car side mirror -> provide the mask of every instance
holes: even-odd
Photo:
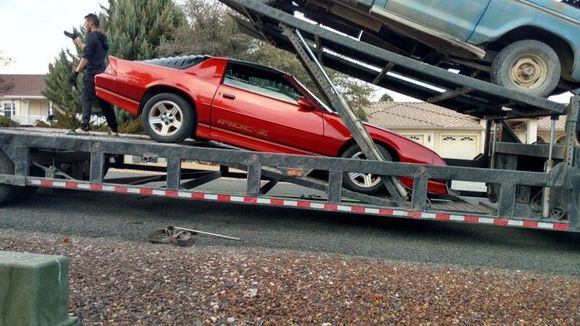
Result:
[[[299,107],[302,111],[313,111],[317,108],[314,105],[304,98],[302,97],[300,98],[299,98],[297,102]]]

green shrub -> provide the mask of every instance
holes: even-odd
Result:
[[[15,127],[19,126],[19,123],[16,122],[7,117],[4,116],[0,116],[0,127]]]
[[[138,119],[127,120],[120,123],[118,127],[118,131],[119,133],[130,134],[145,134],[141,119],[137,118]]]
[[[52,121],[47,123],[42,121],[37,121],[36,126],[41,127],[47,128],[64,129],[75,129],[80,127],[80,121],[77,120],[74,114],[69,113],[68,111],[61,112],[55,111],[55,119]]]
[[[66,111],[64,112],[56,112],[54,121],[48,123],[40,121],[37,122],[36,126],[45,128],[68,129],[75,129],[80,127],[80,121],[76,118],[76,114],[72,114]],[[126,134],[145,134],[142,124],[141,119],[127,119],[127,120],[119,122],[118,128],[118,132]],[[109,128],[106,123],[98,126],[96,125],[90,125],[91,130],[98,132],[108,132]]]

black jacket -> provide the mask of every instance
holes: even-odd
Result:
[[[99,31],[96,31],[88,33],[86,40],[83,56],[88,62],[88,63],[85,69],[86,73],[95,74],[103,72],[106,68],[105,61],[109,47],[106,35]]]

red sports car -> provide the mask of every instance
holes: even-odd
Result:
[[[151,138],[160,142],[178,143],[189,137],[217,141],[254,151],[356,158],[363,159],[364,155],[360,150],[340,117],[291,75],[260,65],[231,59],[205,56],[194,56],[137,61],[122,60],[111,56],[106,71],[96,77],[96,88],[97,96],[118,106],[136,116],[141,115],[145,129]],[[439,165],[445,165],[443,159],[431,150],[400,135],[366,124],[369,134],[379,146],[386,159],[403,162]],[[345,186],[351,190],[371,194],[380,190],[382,186],[379,176],[356,173],[346,173],[344,180]],[[430,181],[428,188],[430,193],[447,194],[446,182]],[[401,178],[402,183],[411,188],[412,179]]]

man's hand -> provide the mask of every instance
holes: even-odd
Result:
[[[73,41],[78,38],[78,34],[77,32],[73,30],[72,34],[71,32],[64,31],[64,35],[72,39]]]
[[[77,78],[79,73],[77,71],[73,71],[69,77],[68,80],[71,85],[76,89],[77,87]]]

